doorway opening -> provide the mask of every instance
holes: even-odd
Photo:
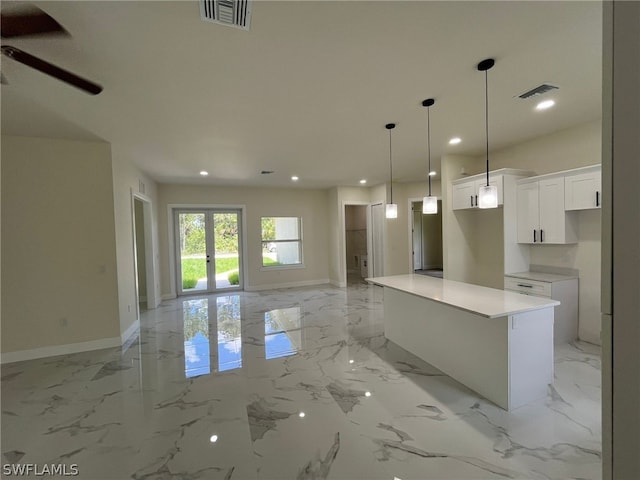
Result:
[[[144,219],[144,206],[142,201],[138,198],[134,198],[134,214],[135,236],[135,257],[136,269],[137,291],[137,300],[139,312],[148,310],[147,287],[146,262]]]
[[[153,218],[151,201],[147,197],[133,193],[132,200],[133,242],[135,286],[135,292],[137,319],[141,318],[139,313],[148,309],[155,309],[158,305],[158,301],[155,268],[152,218]]]
[[[242,244],[242,211],[238,209],[219,209],[174,209],[174,219],[176,254],[176,282],[178,294],[208,293],[232,290],[242,290],[244,286]]]
[[[368,242],[367,219],[368,205],[345,205],[345,254],[346,262],[347,284],[367,283],[363,280],[369,276]]]
[[[414,201],[411,206],[412,212],[412,223],[411,227],[412,235],[412,263],[414,273],[443,278],[444,273],[443,268],[442,214],[442,201],[438,199],[438,214],[422,214],[423,201]]]

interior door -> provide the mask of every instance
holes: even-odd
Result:
[[[242,253],[241,210],[204,209],[202,210],[176,210],[174,219],[176,244],[176,255],[177,289],[179,294],[206,293],[243,288],[242,263]]]
[[[383,259],[383,243],[384,211],[384,204],[373,204],[371,210],[372,240],[372,255],[370,267],[370,271],[373,277],[384,276]]]
[[[422,224],[423,216],[421,209],[417,203],[412,208],[413,214],[412,237],[413,265],[413,270],[421,270],[423,262],[422,260],[423,242],[423,228]]]

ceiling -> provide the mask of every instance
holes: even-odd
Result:
[[[128,158],[159,183],[285,186],[323,188],[336,185],[356,185],[365,177],[371,186],[389,180],[389,138],[385,123],[396,122],[392,140],[394,182],[425,180],[427,175],[426,110],[420,102],[432,96],[437,101],[431,109],[432,163],[437,170],[442,154],[482,155],[484,148],[484,74],[475,70],[478,62],[491,56],[496,66],[489,71],[489,124],[491,149],[496,149],[601,117],[601,3],[596,1],[549,2],[295,1],[254,1],[250,32],[201,20],[198,2],[101,1],[32,2],[52,16],[70,32],[71,37],[10,39],[3,41],[101,84],[105,91],[94,97],[4,57],[1,71],[10,83],[1,88],[2,133],[110,142],[116,155]],[[542,83],[551,83],[560,89],[535,99],[522,100],[514,97]],[[542,97],[556,99],[556,106],[541,113],[533,109]],[[453,135],[463,139],[457,146],[447,144]],[[260,170],[274,170],[272,175],[261,175]],[[203,169],[210,173],[205,179],[198,174]],[[289,179],[294,174],[301,178],[295,184]]]

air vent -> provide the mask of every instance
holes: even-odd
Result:
[[[248,30],[250,26],[251,8],[251,0],[200,0],[200,7],[202,20]]]
[[[519,98],[526,99],[534,96],[541,95],[545,93],[558,88],[558,87],[548,84],[543,84],[519,95]]]

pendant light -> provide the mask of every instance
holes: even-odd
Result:
[[[480,186],[478,194],[478,207],[482,209],[489,208],[497,208],[498,204],[498,196],[497,187],[489,185],[489,147],[488,124],[488,70],[492,68],[495,63],[494,59],[486,59],[477,64],[477,70],[485,72],[485,122],[486,144],[486,185]]]
[[[397,204],[393,204],[393,186],[392,163],[392,151],[391,134],[391,130],[395,128],[396,125],[393,123],[385,124],[385,128],[389,131],[389,153],[390,175],[390,203],[386,205],[385,214],[386,218],[393,219],[397,218]]]
[[[423,198],[423,214],[437,214],[437,196],[432,196],[431,187],[431,165],[430,142],[430,107],[435,104],[435,100],[430,98],[423,101],[422,105],[427,108],[427,135],[428,157],[428,195]]]

